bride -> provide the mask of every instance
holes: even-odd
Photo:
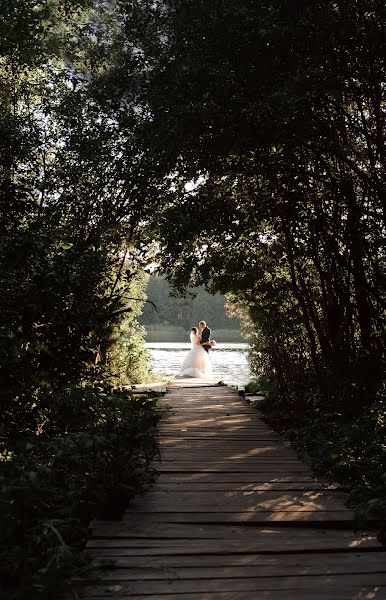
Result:
[[[206,378],[212,376],[212,368],[210,359],[208,354],[200,344],[196,344],[201,340],[201,336],[198,333],[198,328],[193,327],[190,334],[190,338],[192,347],[182,364],[180,375],[182,377]]]

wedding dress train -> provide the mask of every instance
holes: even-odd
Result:
[[[212,368],[210,359],[208,354],[201,345],[197,345],[195,341],[200,340],[200,336],[191,332],[190,336],[192,347],[188,354],[185,358],[181,367],[180,375],[181,377],[204,378],[212,377]]]

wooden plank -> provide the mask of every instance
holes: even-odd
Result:
[[[193,449],[196,447],[201,448],[220,447],[223,439],[221,435],[217,437],[213,436],[209,437],[205,434],[204,436],[191,434],[182,436],[181,433],[189,434],[189,431],[182,431],[183,427],[174,434],[176,435],[170,434],[167,436],[164,434],[160,436],[160,441],[163,445],[172,446],[176,445],[176,447],[185,445]],[[265,434],[263,435],[259,435],[255,432],[251,439],[237,437],[233,442],[231,446],[245,448],[258,448],[266,446],[271,446],[275,445],[281,448],[290,449],[290,443],[275,436]],[[191,444],[191,440],[196,440],[196,444]],[[231,435],[226,438],[228,439],[232,439]],[[158,431],[161,435],[161,430]]]
[[[258,465],[263,464],[269,465],[274,464],[282,464],[286,466],[297,465],[305,466],[310,469],[310,464],[299,461],[296,457],[288,456],[278,453],[277,454],[255,455],[248,456],[247,452],[244,453],[235,451],[233,455],[224,453],[224,454],[207,452],[204,454],[199,453],[193,454],[188,457],[184,454],[178,453],[162,453],[158,462],[167,463],[173,462],[174,463],[181,462],[185,464],[193,463],[206,464],[218,464],[216,463],[228,464],[232,471],[235,464],[251,465],[256,464]]]
[[[107,558],[112,556],[133,558],[144,557],[148,562],[152,562],[154,557],[186,556],[188,557],[217,555],[219,556],[227,554],[224,550],[224,542],[210,543],[194,544],[190,550],[186,547],[190,542],[186,540],[185,544],[173,545],[166,545],[163,547],[130,546],[122,544],[117,544],[113,546],[100,545],[87,548],[87,553],[93,556],[98,556]],[[234,544],[230,544],[228,549],[230,554],[240,557],[244,556],[246,552],[238,552],[239,548]],[[254,543],[248,544],[249,552],[255,552]],[[321,556],[324,551],[320,551],[318,555]],[[227,547],[229,542],[226,542]],[[303,551],[299,548],[298,551]]]
[[[162,437],[160,440],[161,450],[171,448],[169,449],[196,450],[200,450],[215,449],[224,450],[223,442],[214,438],[208,439],[194,439],[180,436],[175,438],[171,437]],[[269,444],[265,439],[263,440],[257,438],[251,441],[249,440],[236,440],[232,445],[232,449],[246,449],[257,450],[265,448],[277,447],[283,450],[291,449],[290,443],[282,441],[271,441]]]
[[[281,466],[287,469],[293,467],[297,469],[300,466],[309,470],[309,465],[302,463],[298,460],[290,457],[272,457],[256,456],[241,458],[239,456],[231,457],[225,456],[221,458],[216,456],[198,457],[195,460],[193,456],[188,460],[183,457],[179,459],[170,458],[162,456],[160,460],[155,461],[161,468],[164,464],[166,469],[173,465],[180,466],[186,466],[188,470],[191,470],[191,466],[212,466],[221,465],[227,467],[226,470],[232,471],[237,470],[241,467],[265,466],[267,468],[271,468],[271,466]]]
[[[236,452],[247,452],[251,455],[268,454],[272,452],[279,452],[285,455],[293,456],[297,458],[296,452],[288,446],[275,443],[261,443],[255,446],[255,443],[241,444],[233,443],[231,448],[226,448],[219,442],[214,441],[207,442],[203,441],[196,445],[181,442],[181,440],[177,440],[173,446],[168,439],[168,443],[163,442],[162,451],[164,453],[182,453],[194,456],[207,453],[209,449],[215,453],[221,454],[225,456],[229,454],[232,455]]]
[[[197,449],[191,452],[180,450],[165,449],[161,450],[161,457],[162,461],[177,460],[188,462],[200,461],[205,462],[209,460],[212,462],[229,462],[231,465],[233,461],[243,462],[275,462],[282,461],[286,463],[291,462],[303,464],[308,464],[299,460],[295,453],[286,451],[287,449],[276,448],[275,450],[253,449],[249,450],[248,449],[240,450],[236,449],[219,451],[214,449],[210,451],[206,450],[202,451]]]
[[[241,411],[247,411],[252,409],[244,400],[236,397],[230,393],[224,394],[207,393],[205,397],[189,394],[178,395],[169,393],[163,398],[159,399],[159,403],[162,403],[168,406],[173,410],[186,408],[186,409],[190,410],[195,407],[205,407],[210,406],[214,409],[221,408],[234,407]]]
[[[281,590],[279,599],[276,590],[253,592],[232,592],[196,593],[174,594],[167,593],[162,595],[163,600],[337,600],[337,597],[332,595],[330,589],[309,591],[305,590]],[[386,587],[369,585],[370,586],[362,586],[360,589],[351,587],[339,588],[339,600],[384,600],[386,597]],[[118,592],[118,597],[112,587],[109,591],[101,595],[99,591],[94,595],[86,595],[90,598],[97,598],[100,600],[109,600],[113,598],[121,600],[161,600],[159,595],[148,594],[144,595],[130,594],[130,596]]]
[[[295,502],[306,504],[312,502],[321,503],[326,499],[326,503],[334,503],[334,507],[342,509],[342,504],[340,499],[340,495],[333,492],[328,492],[324,489],[319,489],[306,491],[284,490],[235,489],[234,487],[220,495],[215,491],[206,490],[200,491],[187,490],[182,487],[178,490],[162,490],[156,485],[144,495],[146,497],[138,497],[139,502],[146,500],[160,502],[170,501],[171,493],[174,501],[188,502],[197,505],[219,503],[231,501],[238,501],[258,502],[261,504],[269,503],[269,508],[277,502],[285,504]]]
[[[225,463],[215,462],[199,463],[193,462],[188,462],[169,462],[158,464],[154,463],[160,473],[167,472],[172,473],[174,472],[189,473],[239,473],[243,472],[248,473],[258,473],[270,471],[271,476],[280,473],[284,475],[289,471],[300,474],[310,474],[310,469],[300,463],[299,464],[293,463],[288,464],[282,463],[266,463],[262,462],[258,464],[253,463],[249,464],[239,463],[235,461],[231,466]]]
[[[166,397],[158,400],[159,403],[170,407],[171,410],[184,409],[191,410],[195,408],[206,407],[212,407],[214,410],[227,408],[232,409],[236,409],[241,412],[248,411],[253,411],[250,405],[243,400],[237,398],[231,394],[208,394],[203,398],[199,396],[189,395],[173,395],[168,393]]]
[[[272,431],[267,430],[261,427],[245,426],[234,426],[225,424],[215,429],[215,430],[209,426],[207,427],[191,427],[187,428],[183,422],[181,425],[173,424],[161,424],[158,431],[162,434],[167,434],[171,437],[176,437],[183,431],[188,432],[195,437],[205,437],[209,436],[217,440],[224,438],[224,436],[228,438],[234,438],[246,441],[252,441],[255,439],[264,439],[266,438],[280,441],[280,438],[278,434]]]
[[[236,448],[239,446],[243,448],[248,447],[252,448],[257,447],[263,443],[270,445],[273,443],[280,442],[275,436],[271,436],[266,434],[262,435],[254,434],[250,436],[245,434],[245,435],[234,434],[214,436],[212,432],[198,432],[184,428],[180,428],[170,432],[165,432],[159,429],[158,436],[158,440],[162,443],[171,437],[176,438],[181,442],[190,443],[194,446],[197,443],[203,442],[206,444],[209,442],[217,444],[226,444],[230,443],[234,444]]]
[[[260,471],[263,466],[265,470],[269,470],[273,467],[280,467],[287,471],[293,469],[298,473],[299,467],[311,474],[310,466],[290,457],[270,457],[256,456],[241,458],[236,455],[233,459],[230,457],[225,457],[209,456],[206,458],[198,456],[194,461],[194,457],[188,460],[184,457],[177,459],[167,457],[164,459],[162,455],[161,458],[153,461],[153,465],[162,470],[164,466],[167,471],[175,465],[177,468],[183,466],[187,471],[191,471],[193,466],[196,471],[202,468],[213,467],[215,471],[217,464],[226,468],[222,470],[231,472],[238,471],[244,467],[250,469],[256,466]]]
[[[214,432],[209,429],[189,429],[182,427],[180,428],[176,427],[168,430],[161,428],[159,430],[159,436],[162,438],[168,438],[173,437],[177,438],[206,440],[248,442],[252,443],[260,441],[281,441],[278,435],[274,433],[269,433],[259,434],[259,430],[251,430],[251,433],[244,431],[219,432],[219,431]]]
[[[202,471],[194,472],[187,471],[177,472],[162,472],[159,481],[165,483],[172,482],[176,483],[187,482],[210,482],[260,483],[306,482],[314,481],[309,471],[294,472],[286,468],[285,473],[267,472],[267,468],[261,471],[251,473],[247,472],[231,472],[227,471],[219,472],[206,472]]]
[[[194,445],[194,449],[191,451],[190,456],[195,457],[200,456],[207,457],[210,455],[222,457],[240,454],[241,455],[248,454],[252,456],[257,455],[261,455],[273,453],[298,458],[297,454],[291,448],[277,444],[276,448],[272,448],[272,442],[258,441],[257,443],[243,444],[233,443],[231,449],[224,450],[223,446],[223,442],[212,441],[209,443],[202,442],[198,440],[187,440],[182,438],[173,444],[167,443],[163,437],[160,441],[160,449],[162,456],[174,455],[177,457],[187,455],[190,445]]]
[[[216,579],[246,579],[262,577],[306,576],[367,574],[379,574],[385,584],[386,582],[385,563],[384,556],[382,561],[371,555],[358,557],[348,555],[328,560],[324,555],[322,561],[314,557],[308,560],[302,555],[298,555],[274,560],[264,560],[267,556],[241,565],[221,565],[211,564],[207,566],[199,561],[196,566],[179,566],[178,559],[169,564],[168,560],[157,566],[142,559],[143,565],[133,566],[129,558],[112,561],[93,560],[92,567],[98,569],[105,567],[106,569],[101,575],[104,581],[146,581],[184,579],[193,580]],[[87,578],[90,582],[93,578],[93,573],[89,573]],[[240,557],[232,556],[233,560],[237,562]]]
[[[321,588],[327,589],[338,598],[339,590],[346,585],[353,589],[365,586],[382,586],[386,586],[386,573],[376,574],[364,574],[351,574],[345,584],[341,575],[293,576],[271,577],[232,578],[218,579],[200,579],[141,581],[115,584],[115,592],[120,594],[120,598],[124,594],[156,594],[175,593],[184,594],[193,592],[198,593],[216,592],[265,591],[299,590],[312,592],[316,589]],[[104,594],[108,591],[111,584],[107,583],[102,583],[94,588],[94,594]]]
[[[159,431],[160,437],[171,436],[178,437],[186,433],[185,438],[193,437],[206,439],[207,438],[218,440],[223,440],[248,441],[252,443],[259,440],[264,440],[274,442],[280,440],[276,435],[263,430],[245,427],[229,425],[225,425],[217,429],[215,434],[210,426],[189,426],[185,424],[180,424],[172,425],[167,424],[160,427]]]
[[[204,451],[197,449],[191,453],[182,450],[166,449],[161,449],[161,457],[162,461],[175,460],[181,460],[185,462],[193,462],[199,460],[203,462],[210,460],[212,462],[229,462],[230,464],[234,461],[238,461],[243,463],[247,462],[256,462],[269,461],[276,462],[280,461],[287,462],[291,462],[303,464],[308,464],[299,460],[295,453],[286,451],[287,449],[278,448],[274,450],[270,450],[264,451],[264,449],[259,450],[249,449],[236,449],[219,451],[214,449]]]
[[[172,543],[179,539],[183,539],[185,544],[187,540],[221,540],[221,544],[225,540],[238,545],[238,551],[243,551],[244,543],[252,541],[259,551],[267,551],[284,552],[302,549],[304,550],[326,548],[337,550],[343,549],[357,551],[366,548],[374,548],[381,549],[375,533],[356,533],[349,531],[340,530],[297,528],[294,532],[297,536],[289,536],[288,529],[279,527],[271,528],[242,525],[201,524],[197,525],[187,524],[153,523],[148,526],[142,522],[128,525],[122,521],[95,521],[92,525],[92,530],[95,536],[102,535],[110,538],[115,536],[129,538],[133,538],[138,542],[142,539],[150,539],[153,544],[157,539]]]
[[[256,413],[256,409],[251,408],[248,412],[243,413],[239,410],[233,409],[221,409],[215,412],[210,406],[201,406],[199,407],[193,407],[189,409],[178,409],[178,412],[169,408],[164,408],[160,409],[164,420],[160,427],[171,422],[179,422],[193,420],[204,423],[213,416],[212,424],[227,425],[230,420],[245,426],[259,430],[269,431],[275,433],[270,429],[268,425],[259,418]]]
[[[211,391],[206,391],[205,395],[202,395],[194,393],[190,393],[176,394],[168,392],[166,396],[159,401],[171,404],[173,409],[180,406],[183,407],[190,407],[194,404],[198,405],[202,404],[206,405],[211,404],[215,407],[232,405],[237,406],[242,410],[248,410],[250,407],[244,399],[234,395],[232,392],[219,391],[215,392]]]
[[[257,491],[239,492],[224,492],[221,496],[216,492],[173,492],[173,509],[182,512],[206,511],[206,512],[231,511],[289,511],[301,510],[310,511],[326,510],[339,511],[343,509],[340,499],[322,492],[265,492]],[[152,491],[143,498],[139,498],[131,503],[131,510],[137,508],[141,511],[150,510],[157,512],[170,512],[170,492],[160,492]]]
[[[282,518],[286,521],[286,513],[309,513],[310,519],[315,514],[321,512],[330,520],[328,516],[331,512],[333,520],[337,520],[335,515],[339,515],[339,520],[343,519],[354,522],[354,513],[347,510],[339,510],[339,505],[335,504],[309,502],[305,504],[295,500],[291,500],[279,502],[272,506],[266,503],[242,502],[231,502],[227,503],[223,500],[215,505],[202,503],[198,504],[185,504],[182,502],[176,502],[173,508],[179,513],[181,518],[184,514],[194,515],[206,513],[208,521],[213,521],[213,516],[217,514],[230,513],[236,514],[242,513],[244,522],[249,520],[253,516],[253,522],[263,520],[263,522],[268,519],[279,513],[282,514]],[[171,507],[169,502],[164,504],[148,501],[141,503],[139,500],[137,504],[132,505],[132,510],[141,514],[146,513],[155,513],[159,515],[170,514]],[[298,519],[303,520],[303,518],[300,514]],[[290,521],[294,520],[291,516]]]
[[[218,390],[206,390],[204,394],[200,394],[193,391],[189,393],[185,392],[177,394],[168,392],[166,397],[163,399],[171,404],[173,408],[180,405],[190,407],[193,405],[208,404],[227,405],[227,403],[237,405],[242,409],[250,408],[243,398],[240,398],[229,392]]]
[[[169,579],[171,575],[170,569],[177,570],[172,573],[182,579],[265,576],[280,576],[284,574],[304,574],[309,575],[335,573],[384,573],[386,569],[385,556],[383,552],[361,553],[326,553],[322,555],[306,555],[302,554],[272,555],[251,554],[205,555],[160,556],[154,557],[149,561],[147,557],[102,557],[94,556],[91,562],[93,569],[103,567],[116,570],[113,577],[120,580],[141,578],[140,568],[143,572],[143,577],[147,579]],[[120,573],[121,568],[127,572]]]
[[[253,446],[255,442],[264,441],[272,443],[280,442],[279,438],[274,434],[253,429],[230,427],[225,427],[214,434],[210,427],[206,428],[190,427],[182,424],[177,426],[163,427],[159,429],[159,434],[161,438],[170,437],[175,437],[189,439],[195,438],[203,440],[226,441],[230,440],[243,443],[248,442],[248,445]]]
[[[269,427],[261,419],[257,418],[256,410],[250,407],[247,410],[240,406],[234,405],[231,406],[227,405],[222,406],[218,405],[214,408],[209,408],[211,405],[207,403],[204,405],[197,405],[189,407],[185,404],[185,408],[172,407],[169,405],[168,409],[164,415],[166,421],[171,418],[176,420],[191,419],[196,419],[200,421],[206,421],[211,420],[215,423],[230,420],[239,420],[242,422],[252,423],[261,427]],[[157,406],[161,406],[160,402]]]
[[[242,418],[249,417],[257,426],[268,427],[262,420],[257,418],[256,409],[249,407],[245,409],[237,405],[231,403],[223,404],[218,403],[214,404],[209,403],[203,404],[172,406],[170,404],[158,402],[156,405],[164,411],[163,415],[165,419],[173,418],[177,419],[190,418],[195,418],[204,419],[209,417],[218,418],[225,418],[229,417],[236,418]]]
[[[240,417],[235,417],[231,416],[227,417],[220,417],[212,419],[204,418],[190,418],[185,416],[184,418],[174,417],[167,417],[167,414],[160,426],[163,431],[170,428],[175,424],[182,423],[186,426],[194,427],[202,429],[210,429],[212,432],[215,424],[216,433],[224,430],[233,431],[240,430],[254,432],[264,432],[272,434],[268,427],[257,421],[255,415]]]
[[[242,461],[255,459],[258,460],[272,461],[300,462],[295,453],[289,452],[284,448],[266,449],[263,448],[259,449],[253,449],[239,450],[241,449],[223,450],[212,449],[209,451],[196,449],[191,452],[180,449],[163,449],[161,452],[161,457],[163,461],[176,460],[188,462],[190,460],[199,460],[204,461],[208,459],[219,461]]]
[[[219,482],[207,481],[201,482],[191,481],[187,481],[183,483],[179,482],[165,482],[163,478],[154,485],[153,490],[163,492],[178,492],[180,491],[188,493],[203,492],[216,492],[220,491],[225,492],[264,491],[319,491],[326,490],[332,493],[340,492],[339,487],[313,481],[305,482],[293,482],[291,481],[275,483],[255,483]]]
[[[165,415],[165,417],[172,415],[178,415],[182,417],[191,415],[192,416],[205,416],[219,414],[221,415],[226,414],[253,415],[256,419],[256,409],[249,406],[245,406],[230,400],[223,402],[216,399],[213,399],[204,403],[189,402],[185,398],[182,402],[172,401],[171,403],[166,400],[158,400],[157,406],[168,411]],[[255,423],[261,423],[260,420]]]
[[[186,412],[182,414],[176,413],[173,411],[167,412],[164,416],[162,426],[166,424],[183,422],[187,424],[190,423],[204,424],[212,427],[215,425],[227,425],[231,423],[246,425],[250,425],[256,428],[264,429],[268,430],[269,428],[256,419],[256,415],[251,411],[247,413],[236,412],[227,410],[219,412],[210,411],[209,416],[206,410],[200,413],[196,410],[195,410],[188,414]]]
[[[159,432],[162,461],[159,465],[160,476],[154,487],[143,496],[133,501],[121,522],[94,522],[91,527],[92,537],[87,546],[87,552],[92,557],[94,569],[88,576],[91,586],[82,586],[82,597],[148,600],[276,600],[357,599],[386,597],[386,560],[375,535],[352,533],[354,515],[342,504],[340,490],[331,489],[324,483],[313,479],[308,465],[299,461],[295,451],[258,417],[258,413],[229,389],[220,387],[181,388],[171,390],[158,406],[171,406],[164,413]]]
[[[229,413],[236,413],[242,415],[249,415],[259,423],[263,424],[263,420],[259,418],[258,411],[249,404],[247,404],[243,401],[236,401],[231,397],[209,397],[204,401],[199,401],[184,397],[180,399],[171,399],[168,395],[162,399],[158,399],[157,405],[167,409],[168,413],[183,416],[189,413],[194,414],[200,414],[200,416],[205,416],[204,408],[207,417],[213,414],[226,412]],[[201,409],[200,413],[196,412]]]
[[[168,410],[163,413],[163,421],[161,425],[162,428],[165,424],[197,422],[197,425],[203,424],[207,424],[209,417],[212,421],[212,425],[216,423],[223,425],[234,423],[242,425],[253,426],[257,429],[265,430],[270,429],[261,421],[257,421],[254,413],[254,409],[246,413],[242,413],[227,409],[215,412],[209,407],[200,409],[196,408],[188,411],[187,409],[180,409],[178,413]]]
[[[367,540],[356,541],[342,538],[338,536],[317,537],[318,530],[312,530],[315,535],[313,541],[311,533],[308,538],[304,538],[304,546],[296,539],[288,542],[285,538],[268,539],[264,546],[263,540],[251,538],[225,537],[213,538],[211,534],[195,538],[193,533],[186,532],[179,537],[170,538],[167,533],[160,534],[159,538],[154,538],[150,534],[146,537],[133,537],[128,530],[122,529],[118,531],[96,528],[93,532],[94,537],[89,542],[88,549],[92,551],[97,550],[99,555],[115,553],[115,550],[126,549],[130,555],[142,549],[144,555],[150,554],[154,556],[168,554],[166,555],[191,556],[196,554],[208,556],[213,555],[220,556],[235,555],[242,556],[253,553],[282,555],[291,553],[307,551],[311,554],[315,553],[322,554],[328,551],[351,553],[358,551],[358,546],[361,551],[369,551],[379,550],[379,544],[375,536]],[[386,557],[382,553],[384,562]],[[287,531],[287,536],[291,533]],[[283,539],[283,543],[278,543]]]
[[[142,581],[154,582],[157,588],[153,587],[153,591],[160,588],[160,593],[164,593],[165,587],[161,584],[174,582],[177,578],[182,581],[186,580],[193,583],[192,588],[196,587],[198,583],[211,579],[214,581],[225,581],[226,579],[251,580],[259,570],[259,567],[221,568],[216,568],[212,567],[209,569],[170,568],[169,571],[167,567],[158,569],[152,568],[147,569],[143,568],[135,569],[119,569],[110,571],[104,574],[103,579],[106,583],[111,582],[133,582]],[[354,565],[350,568],[348,565],[344,570],[335,572],[333,568],[321,568],[309,573],[305,570],[293,571],[285,568],[283,569],[289,576],[301,578],[309,575],[313,577],[318,576],[327,575],[344,578],[350,581],[352,575],[358,575],[354,568],[360,565]],[[372,580],[374,584],[379,581],[386,585],[386,576],[377,572],[368,571],[363,568],[358,571],[365,577],[369,577],[373,575]],[[267,568],[264,577],[278,578],[283,576],[280,569],[273,569]],[[92,573],[87,581],[91,582]],[[200,586],[200,588],[206,590],[205,586]],[[254,586],[252,586],[246,589],[254,589]],[[189,588],[184,588],[184,593]],[[259,590],[259,585],[257,582],[257,587]],[[210,571],[213,571],[211,577]]]
[[[200,379],[176,377],[175,381],[167,388],[171,390],[176,390],[180,388],[198,387],[201,388],[205,386],[219,388],[217,387],[222,387],[227,388],[224,386],[218,386],[219,379],[214,377],[210,378]]]
[[[219,511],[213,513],[209,512],[157,512],[153,511],[149,512],[138,510],[125,513],[123,520],[127,522],[135,522],[136,519],[141,518],[144,522],[169,523],[276,523],[296,523],[304,525],[308,523],[316,526],[317,523],[327,526],[337,526],[340,524],[346,527],[353,527],[355,524],[354,514],[347,510],[335,511],[307,511],[303,510],[274,512],[270,511],[231,511],[227,512]]]

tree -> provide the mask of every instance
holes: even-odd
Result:
[[[291,401],[300,384],[312,386],[329,403],[339,402],[347,413],[373,401],[383,373],[380,357],[383,348],[384,254],[379,245],[384,233],[385,166],[383,159],[383,115],[385,66],[384,2],[317,3],[309,0],[299,3],[272,1],[262,6],[247,0],[237,4],[220,0],[210,3],[163,2],[158,5],[163,44],[144,18],[143,58],[151,67],[141,89],[149,116],[144,125],[152,141],[148,149],[171,184],[165,194],[158,223],[163,267],[180,287],[211,281],[220,292],[232,292],[249,307],[259,339],[264,339],[265,356],[270,355],[270,374],[281,372],[282,392]]]
[[[185,289],[183,296],[175,295],[166,278],[162,277],[152,276],[146,291],[148,298],[156,305],[157,311],[151,304],[144,308],[143,313],[139,320],[142,325],[162,324],[171,326],[176,325],[188,330],[202,319],[206,319],[210,326],[216,329],[239,329],[238,319],[228,317],[225,310],[226,298],[220,294],[213,295],[201,287]]]
[[[91,2],[70,2],[63,6],[32,1],[25,3],[16,0],[4,7],[4,21],[12,24],[2,39],[2,65],[0,71],[3,93],[1,99],[0,126],[3,132],[0,191],[1,225],[1,279],[4,292],[1,298],[2,325],[1,370],[3,409],[15,410],[14,397],[19,398],[20,415],[30,427],[30,410],[38,419],[40,404],[36,395],[94,376],[95,357],[107,353],[122,319],[137,314],[136,305],[141,306],[143,295],[136,299],[128,291],[138,277],[140,263],[137,253],[143,239],[147,197],[151,188],[147,175],[141,174],[142,160],[136,126],[138,119],[133,107],[126,108],[123,115],[114,108],[103,107],[98,100],[97,80],[102,79],[106,55],[115,35],[105,36],[104,27],[111,17],[95,10]]]
[[[3,509],[0,515],[0,568],[1,592],[17,599],[60,596],[64,584],[81,563],[79,548],[85,544],[88,521],[97,516],[124,507],[126,501],[152,479],[151,463],[157,450],[155,427],[158,420],[150,398],[133,400],[120,384],[132,383],[148,376],[147,354],[143,352],[142,333],[136,321],[145,300],[144,289],[146,282],[139,259],[149,207],[148,198],[152,185],[142,170],[141,141],[135,130],[138,119],[134,111],[135,88],[126,94],[127,104],[123,117],[118,109],[103,105],[96,81],[102,81],[117,29],[104,1],[12,0],[0,3],[0,243],[1,320],[0,329],[0,501]]]

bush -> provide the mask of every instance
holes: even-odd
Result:
[[[361,415],[348,417],[341,412],[333,411],[327,406],[318,406],[319,402],[309,394],[300,393],[297,402],[292,405],[266,386],[267,396],[266,401],[258,406],[264,412],[265,418],[274,428],[287,436],[300,454],[309,456],[314,472],[346,487],[349,493],[349,505],[355,508],[359,520],[368,519],[386,520],[386,411],[380,398],[371,408],[365,408]],[[301,402],[304,407],[303,413],[296,410]]]
[[[346,486],[350,492],[349,503],[357,509],[358,517],[363,518],[374,518],[386,520],[386,413],[379,402],[360,417],[349,421],[343,419],[341,414],[319,412],[314,418],[304,422],[300,427],[291,429],[288,434],[294,439],[294,444],[300,452],[307,452],[317,473],[327,475],[330,480],[339,482]]]
[[[101,385],[68,390],[52,399],[52,409],[41,416],[47,423],[40,435],[31,435],[18,439],[12,448],[3,446],[1,458],[0,521],[0,575],[5,591],[14,599],[53,598],[70,578],[84,563],[80,553],[87,536],[87,523],[94,517],[116,518],[133,495],[139,492],[154,479],[154,470],[149,465],[157,453],[157,444],[155,435],[158,418],[153,398],[131,398],[126,394]]]
[[[150,370],[150,352],[144,347],[145,335],[145,331],[142,326],[128,327],[124,325],[119,328],[109,354],[109,370],[114,381],[119,385],[123,385],[139,383],[142,381],[153,381],[153,376]]]
[[[265,394],[272,394],[276,393],[275,387],[267,378],[263,376],[258,377],[254,378],[246,385],[245,390],[248,393],[256,393],[261,392]]]

